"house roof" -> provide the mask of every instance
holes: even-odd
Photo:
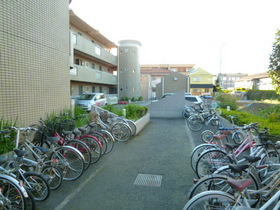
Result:
[[[237,81],[252,80],[256,79],[267,78],[269,77],[269,73],[267,72],[263,72],[265,73],[261,73],[249,75],[241,78],[242,79],[237,80]]]
[[[169,74],[174,72],[172,71],[171,71],[166,68],[141,68],[141,74],[145,74],[156,75],[165,75]]]

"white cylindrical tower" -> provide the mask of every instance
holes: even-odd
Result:
[[[121,99],[125,97],[129,99],[133,98],[137,99],[141,96],[140,81],[140,50],[141,44],[139,41],[133,40],[122,40],[117,43],[119,43],[118,60],[119,58],[118,65],[118,97],[120,101]]]

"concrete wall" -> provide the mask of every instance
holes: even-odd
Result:
[[[148,109],[149,109],[150,117],[160,117],[175,118],[182,117],[182,113],[185,103],[185,97],[184,99],[185,92],[186,91],[182,90],[173,95],[152,103],[149,105],[147,105]]]
[[[1,1],[0,12],[1,16],[0,21],[0,102],[0,118],[11,120],[17,120],[18,124],[23,125],[28,125],[38,122],[38,119],[48,113],[61,110],[65,108],[70,108],[70,94],[69,57],[69,1],[23,1]]]

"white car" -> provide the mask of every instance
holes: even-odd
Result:
[[[76,105],[80,106],[87,111],[91,111],[91,107],[92,105],[103,106],[107,105],[107,101],[106,96],[104,93],[83,93],[76,101]]]
[[[202,103],[203,103],[203,101],[199,96],[189,95],[185,95],[185,100],[191,102],[195,104]]]

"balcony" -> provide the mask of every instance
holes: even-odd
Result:
[[[74,49],[91,56],[101,61],[103,61],[109,64],[117,66],[117,56],[112,55],[111,53],[105,50],[101,47],[97,45],[91,41],[77,34],[76,37],[76,44],[73,43],[73,45]]]
[[[76,81],[94,83],[104,84],[113,85],[117,85],[117,76],[106,72],[104,72],[86,67],[81,66],[77,65],[74,65],[74,68],[70,70],[70,78],[72,81]]]

